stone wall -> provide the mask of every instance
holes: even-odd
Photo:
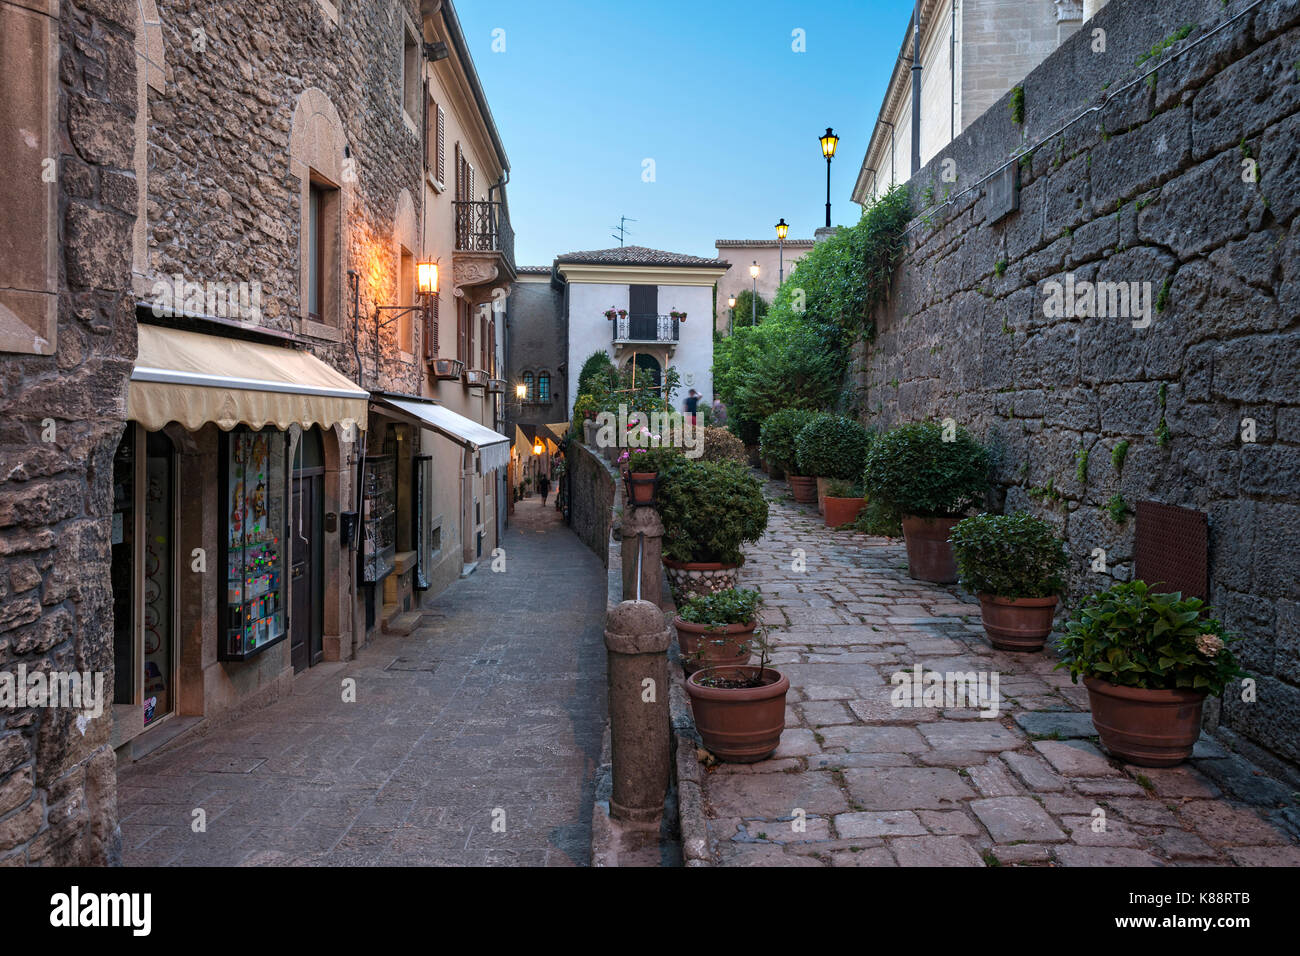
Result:
[[[615,508],[622,505],[622,490],[618,485],[616,473],[604,458],[588,447],[571,440],[567,452],[570,511],[570,525],[579,538],[611,569],[609,542]]]
[[[1300,235],[1300,1],[1166,0],[1155,17],[1148,3],[1115,0],[1024,80],[1025,125],[1013,125],[1006,96],[930,163],[912,183],[919,212],[873,344],[858,350],[856,388],[867,421],[881,426],[929,417],[954,417],[989,442],[996,454],[997,506],[1041,514],[1065,532],[1073,558],[1071,598],[1132,577],[1134,520],[1113,521],[1105,507],[1118,494],[1128,506],[1151,499],[1201,510],[1209,517],[1211,599],[1227,626],[1241,635],[1240,656],[1258,682],[1258,703],[1225,700],[1221,722],[1239,747],[1294,779],[1300,752]],[[1150,324],[1125,314],[1052,316],[1046,307],[1054,283],[1070,276],[1077,282],[1139,283],[1150,297]],[[987,177],[1021,153],[1019,211],[993,222]],[[1142,58],[1184,24],[1195,26],[1157,58]],[[1091,571],[1093,548],[1105,548],[1108,572]],[[1105,31],[1105,52],[1097,51],[1097,29]],[[1126,441],[1122,470],[1114,461]]]
[[[119,861],[114,753],[109,747],[113,664],[112,599],[109,571],[113,455],[125,420],[127,383],[136,349],[130,275],[135,196],[130,133],[136,114],[135,5],[96,0],[63,0],[54,26],[59,44],[57,142],[42,144],[57,161],[58,178],[46,187],[58,191],[60,247],[57,344],[54,355],[4,355],[0,367],[0,672],[17,677],[17,670],[98,672],[104,676],[105,712],[83,723],[69,707],[0,709],[0,866],[21,864],[100,865]],[[19,79],[32,79],[23,63],[5,60]]]

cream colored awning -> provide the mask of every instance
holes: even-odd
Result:
[[[480,453],[480,466],[482,473],[507,466],[509,462],[509,438],[490,428],[458,414],[443,406],[429,402],[408,400],[383,395],[376,400],[421,420],[423,425],[463,447]]]
[[[366,428],[369,394],[308,352],[156,326],[139,325],[139,347],[129,387],[128,417],[155,431],[174,421],[193,431],[212,421],[225,431],[242,424],[258,430],[269,423],[283,430],[292,424]]]

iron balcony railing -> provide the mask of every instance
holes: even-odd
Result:
[[[503,202],[495,201],[456,201],[454,205],[456,216],[456,251],[493,251],[502,253],[511,270],[515,270],[514,235],[509,219],[508,209]]]
[[[636,342],[661,343],[678,342],[680,338],[680,322],[669,314],[630,314],[614,318],[614,342]]]

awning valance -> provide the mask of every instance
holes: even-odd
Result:
[[[385,396],[377,400],[418,419],[426,426],[461,446],[480,452],[480,466],[483,473],[509,465],[509,438],[488,427],[456,413],[443,406],[427,402],[389,397]]]
[[[225,431],[242,424],[258,430],[269,423],[283,430],[292,424],[330,428],[336,425],[366,428],[369,393],[308,352],[158,326],[140,325],[138,350],[128,395],[128,417],[154,431],[174,421],[193,431],[212,421]]]

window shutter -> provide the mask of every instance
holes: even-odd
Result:
[[[424,333],[424,345],[425,357],[429,359],[436,358],[438,351],[439,317],[439,309],[440,295],[435,293],[431,298],[427,324]]]
[[[427,82],[423,86],[423,96],[424,108],[422,112],[422,138],[425,170],[427,171],[431,168],[430,155],[431,142],[430,137],[430,113],[432,102]]]
[[[455,145],[455,175],[456,175],[454,196],[456,200],[463,200],[464,184],[464,178],[463,174],[464,170],[460,145],[458,141]]]
[[[446,180],[445,173],[445,114],[441,106],[437,106],[436,123],[436,177],[439,183],[445,184]]]
[[[458,329],[457,359],[467,364],[469,360],[468,325],[468,305],[459,302],[457,319]]]
[[[475,172],[474,167],[467,162],[468,176],[468,194],[465,198],[470,201],[476,200],[475,183]]]
[[[489,364],[488,371],[490,377],[495,378],[496,376],[495,321],[494,317],[489,322],[488,328],[489,354]]]

